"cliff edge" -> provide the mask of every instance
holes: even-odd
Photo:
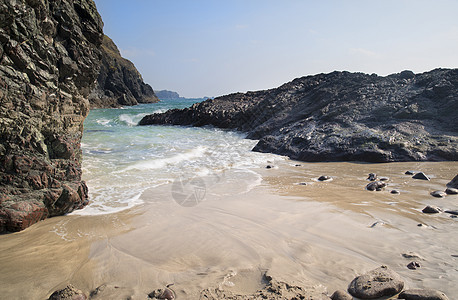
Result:
[[[103,38],[101,49],[102,55],[102,62],[96,85],[89,96],[89,100],[92,108],[104,108],[126,106],[136,105],[140,103],[154,103],[159,101],[150,85],[144,83],[141,75],[132,62],[122,57],[120,52],[116,45],[106,34]]]
[[[68,213],[87,204],[87,187],[81,179],[81,154],[80,143],[82,135],[83,122],[89,111],[89,103],[87,98],[99,73],[101,54],[99,49],[103,38],[103,23],[92,0],[0,0],[0,208],[0,232],[21,230],[45,218]]]
[[[274,153],[288,156],[294,159],[305,161],[355,161],[378,162],[458,160],[458,119],[455,114],[458,109],[458,69],[437,69],[420,74],[407,71],[385,77],[360,73],[338,72],[302,77],[270,90],[233,94],[211,99],[182,110],[175,109],[161,114],[148,115],[141,120],[139,125],[164,124],[201,126],[208,125],[247,132],[250,139],[260,139],[253,151]]]

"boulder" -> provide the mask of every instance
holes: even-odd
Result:
[[[356,277],[350,284],[347,291],[353,296],[362,299],[375,299],[383,297],[391,297],[401,292],[404,286],[404,282],[397,273],[393,271],[386,266],[381,266],[381,267],[374,269],[363,275]]]

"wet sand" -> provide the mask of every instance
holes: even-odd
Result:
[[[327,292],[330,296],[336,288],[345,290],[354,277],[385,263],[400,274],[408,288],[431,288],[443,291],[452,299],[458,294],[458,241],[454,238],[458,228],[458,220],[445,213],[434,215],[422,214],[421,209],[430,204],[449,209],[458,209],[458,194],[435,199],[429,193],[435,190],[444,190],[446,185],[458,172],[458,162],[369,164],[351,163],[304,163],[284,160],[271,169],[261,168],[251,171],[234,171],[196,178],[194,184],[168,185],[148,190],[141,195],[144,204],[119,213],[100,216],[65,216],[45,220],[22,232],[0,236],[0,296],[6,299],[45,299],[54,291],[71,283],[88,294],[103,283],[109,285],[99,297],[107,299],[143,299],[152,291],[170,284],[178,299],[198,299],[202,290],[218,288],[242,295],[255,292],[266,284],[264,275],[318,292]],[[389,177],[388,186],[384,191],[372,192],[364,189],[368,172]],[[422,171],[431,176],[431,181],[416,180],[403,173],[408,170]],[[420,261],[421,269],[410,270],[405,266],[413,260]],[[402,253],[416,252],[421,259],[405,259]],[[316,180],[321,175],[333,176],[333,181],[320,182]],[[389,194],[391,189],[399,189],[400,195]]]

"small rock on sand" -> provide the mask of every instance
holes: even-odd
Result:
[[[425,259],[421,257],[418,253],[412,252],[406,252],[408,253],[403,253],[402,255],[404,258],[411,259],[423,260]]]
[[[431,195],[431,196],[439,198],[443,198],[444,197],[447,195],[445,192],[441,191],[434,191],[430,193]]]
[[[439,208],[435,206],[429,206],[429,205],[425,207],[422,211],[423,213],[432,214],[440,213],[442,210]]]
[[[442,292],[436,290],[428,289],[412,289],[410,290],[406,290],[401,293],[398,297],[398,299],[413,300],[449,300],[449,298]]]
[[[458,173],[446,186],[450,188],[453,188],[458,189]]]
[[[458,189],[456,188],[447,188],[445,191],[445,193],[449,195],[453,195],[458,194]]]
[[[415,270],[421,267],[420,263],[419,263],[415,261],[411,262],[407,265],[407,267],[408,269]]]
[[[154,299],[162,300],[163,299],[167,300],[171,300],[175,299],[175,296],[172,290],[171,290],[167,288],[163,289],[158,289],[154,291],[149,294],[148,295],[149,298]]]
[[[400,194],[400,191],[398,190],[391,190],[390,193],[393,194]]]
[[[390,269],[386,266],[381,266],[381,267],[374,269],[363,275],[357,277],[349,284],[348,291],[352,296],[363,299],[373,299],[387,296],[390,297],[395,295],[403,289],[404,283],[398,274]]]
[[[80,290],[76,289],[74,286],[70,284],[71,285],[67,285],[64,289],[56,291],[47,299],[49,300],[86,300],[87,296]]]
[[[413,171],[409,171],[411,170],[407,171],[406,170],[405,175],[413,175],[416,173]]]
[[[368,176],[367,180],[372,181],[376,181],[377,179],[377,175],[374,173],[369,173]]]
[[[341,290],[337,290],[331,295],[331,299],[334,300],[353,300],[353,297],[351,296],[346,292]]]
[[[319,177],[318,180],[319,181],[327,181],[332,179],[332,177],[325,175],[323,175]]]
[[[428,180],[429,182],[430,178],[422,172],[418,172],[420,173],[416,173],[412,178],[416,179],[427,180]]]
[[[446,210],[445,213],[448,213],[456,216],[457,214],[458,216],[458,210]]]
[[[366,189],[370,191],[381,191],[385,186],[386,188],[386,183],[385,183],[381,181],[375,181],[366,185]]]

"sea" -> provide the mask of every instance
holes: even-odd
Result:
[[[209,184],[217,184],[229,170],[236,173],[236,177],[246,177],[245,188],[249,189],[259,184],[261,178],[252,169],[285,158],[277,155],[257,153],[250,151],[258,141],[246,139],[244,133],[219,129],[211,127],[169,126],[160,125],[146,126],[136,126],[146,114],[161,113],[173,108],[185,108],[205,99],[180,99],[161,100],[157,103],[139,105],[114,109],[92,109],[84,123],[84,132],[82,141],[83,161],[83,179],[88,186],[90,204],[82,210],[77,210],[72,214],[83,215],[95,215],[113,213],[132,208],[143,203],[140,196],[145,190],[169,184],[173,187],[173,197],[180,205],[191,206],[204,199]],[[193,193],[190,198],[185,185],[193,185],[193,190],[200,190],[201,195]]]

